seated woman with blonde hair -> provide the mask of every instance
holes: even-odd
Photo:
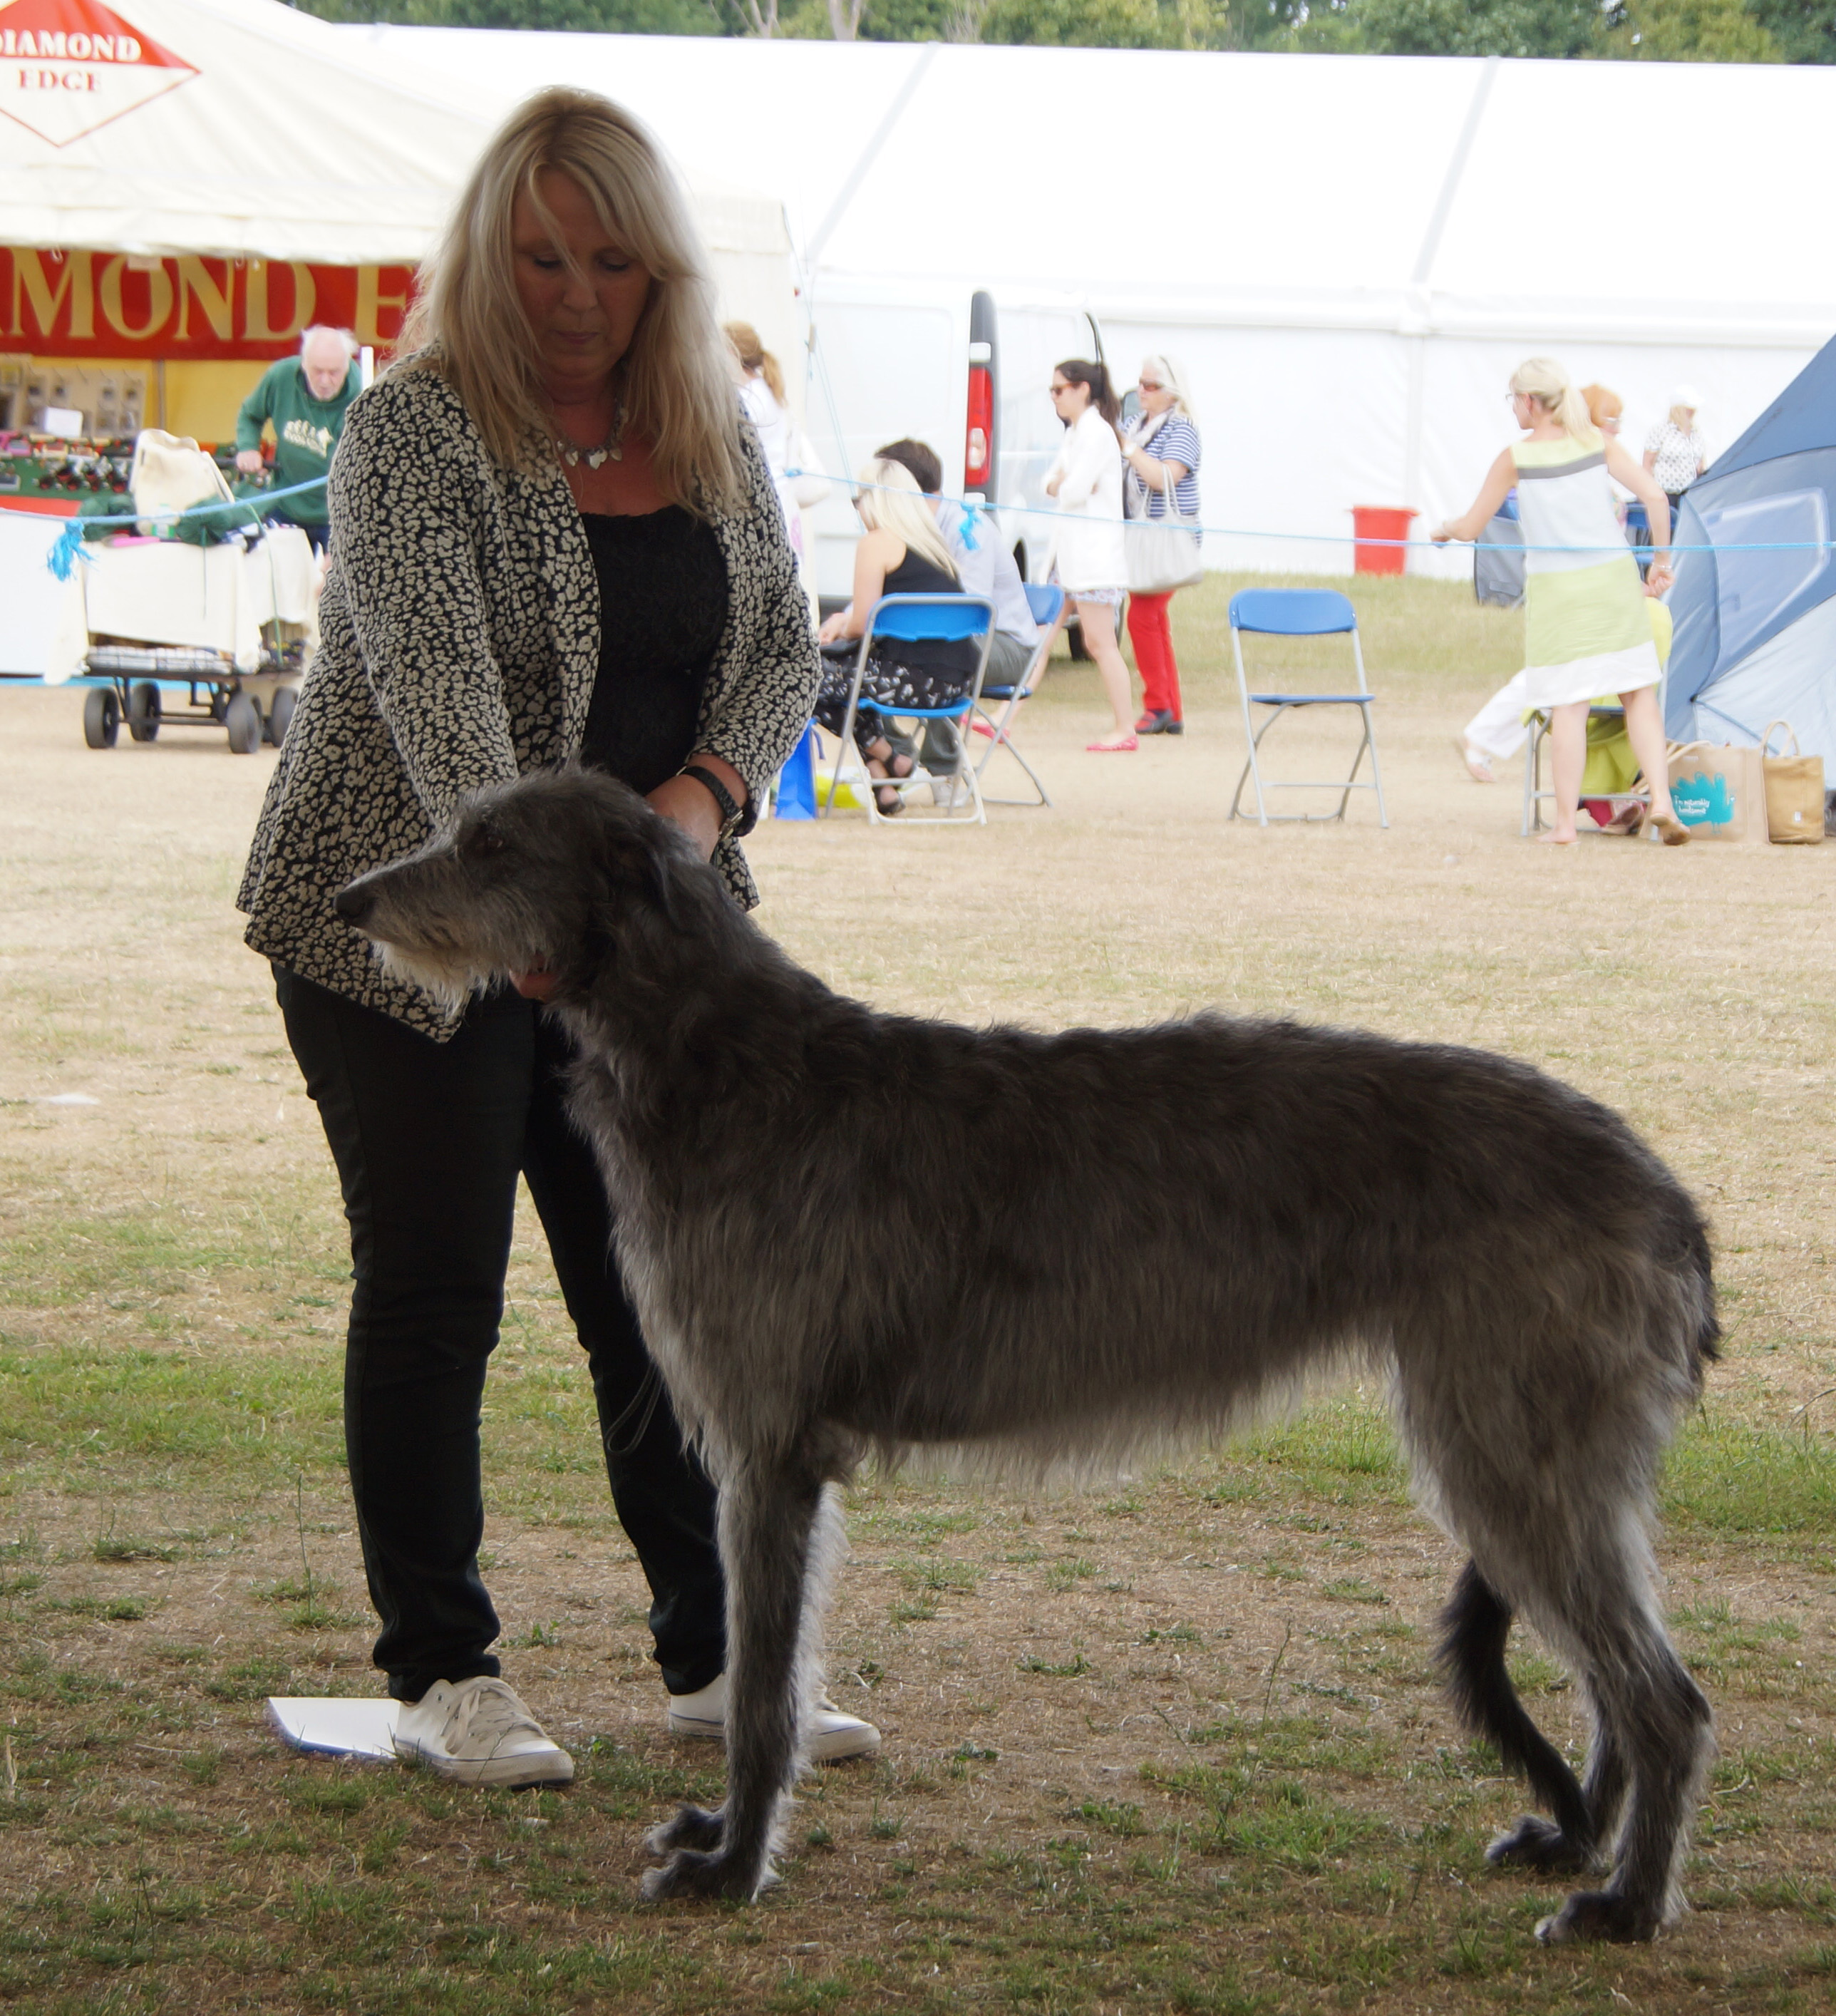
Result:
[[[860,639],[879,599],[891,594],[960,594],[962,585],[930,506],[911,473],[900,463],[876,457],[863,465],[856,480],[863,486],[854,500],[866,531],[856,547],[851,603],[824,622],[819,635],[823,644]],[[967,695],[974,680],[981,649],[974,640],[910,640],[877,638],[870,643],[860,695],[890,710],[941,708]],[[856,712],[853,735],[872,777],[895,779],[911,775],[915,758],[890,740],[877,712]],[[826,664],[814,713],[817,723],[832,734],[841,734],[853,683],[854,659]],[[876,787],[876,802],[882,815],[894,815],[903,808],[895,781]]]

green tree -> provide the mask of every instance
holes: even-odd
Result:
[[[1780,61],[1779,45],[1744,0],[1625,0],[1614,24],[1609,54],[1647,60],[1755,63]]]
[[[1600,47],[1607,24],[1601,0],[1330,0],[1327,9],[1313,9],[1295,38],[1301,45],[1396,55],[1499,56],[1520,58],[1571,58],[1591,53]]]
[[[1757,21],[1769,34],[1784,62],[1795,63],[1836,63],[1836,0],[1748,0],[1749,10]]]
[[[1186,45],[1180,9],[1176,5],[1159,5],[1155,0],[990,0],[979,18],[979,32],[972,38],[989,44],[1075,47],[1093,46],[1133,49],[1175,48]]]
[[[447,27],[684,35],[740,34],[751,25],[743,16],[743,0],[293,0],[301,10],[335,22],[387,23]]]

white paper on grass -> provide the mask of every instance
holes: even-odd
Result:
[[[270,1697],[267,1705],[270,1719],[285,1744],[306,1754],[362,1759],[396,1759],[395,1730],[399,1704],[392,1699],[371,1697]]]

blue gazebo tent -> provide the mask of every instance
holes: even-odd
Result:
[[[1666,686],[1666,729],[1674,740],[1755,745],[1771,719],[1789,720],[1805,754],[1822,754],[1828,772],[1836,775],[1836,557],[1829,547],[1836,509],[1836,340],[1832,340],[1685,495],[1674,535],[1679,547],[1705,546],[1716,550],[1682,553],[1669,603],[1676,626]]]

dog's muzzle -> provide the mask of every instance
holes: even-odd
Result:
[[[358,884],[351,884],[340,890],[333,898],[333,907],[337,915],[346,922],[360,927],[372,910],[373,900],[373,893],[365,889]]]

